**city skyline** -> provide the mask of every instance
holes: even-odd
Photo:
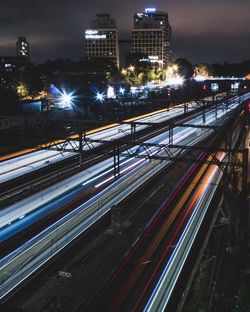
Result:
[[[84,30],[88,27],[90,20],[98,13],[110,13],[117,21],[121,39],[130,39],[133,26],[133,16],[136,11],[143,11],[146,6],[154,6],[157,10],[168,12],[170,23],[173,29],[173,58],[184,57],[194,63],[205,62],[209,63],[220,62],[238,62],[249,59],[250,44],[249,40],[250,32],[250,5],[249,0],[240,0],[236,2],[231,0],[211,1],[205,3],[197,0],[191,0],[187,3],[183,0],[177,1],[171,0],[166,2],[161,0],[151,2],[142,0],[119,3],[114,0],[108,0],[104,1],[96,0],[87,5],[84,1],[76,0],[70,3],[56,0],[51,3],[41,3],[37,0],[21,2],[14,0],[10,3],[2,0],[0,6],[0,55],[15,55],[15,45],[17,37],[25,36],[30,43],[31,59],[35,62],[42,62],[48,59],[68,58],[79,60],[83,55]]]

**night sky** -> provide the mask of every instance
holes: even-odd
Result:
[[[30,43],[31,57],[34,62],[41,62],[48,59],[69,58],[76,60],[83,56],[83,37],[84,29],[88,27],[90,20],[95,18],[96,13],[110,13],[117,21],[121,39],[129,39],[132,26],[134,12],[143,11],[146,6],[153,6],[160,10],[166,10],[169,14],[169,19],[173,29],[173,58],[184,57],[194,63],[203,62],[211,63],[228,61],[235,62],[250,59],[250,0],[158,0],[152,1],[138,0],[22,0],[0,0],[0,55],[15,55],[15,43],[18,36],[26,36]]]

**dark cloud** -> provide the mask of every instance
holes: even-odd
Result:
[[[244,60],[250,59],[250,44],[249,40],[246,40],[246,35],[242,34],[238,35],[224,35],[213,33],[215,34],[208,34],[204,37],[197,35],[187,36],[189,35],[180,35],[175,38],[173,43],[174,57],[185,57],[192,62],[196,63],[211,63],[228,61],[233,62],[238,62]]]
[[[88,27],[89,21],[95,17],[96,13],[108,12],[117,19],[121,37],[129,38],[134,12],[143,10],[145,6],[153,3],[157,9],[168,11],[170,22],[173,28],[173,53],[175,57],[181,56],[189,59],[194,62],[204,61],[209,62],[220,61],[240,61],[244,59],[249,59],[250,45],[250,0],[209,0],[205,1],[197,0],[157,0],[150,2],[146,0],[129,0],[125,1],[117,0],[39,0],[0,0],[0,54],[7,55],[15,55],[15,42],[18,36],[25,35],[30,42],[32,55],[32,59],[37,62],[52,58],[67,57],[77,59],[83,56],[83,30]]]

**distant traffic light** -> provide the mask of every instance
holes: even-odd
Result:
[[[202,85],[202,90],[205,91],[207,90],[207,85],[205,84]]]

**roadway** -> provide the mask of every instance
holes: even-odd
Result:
[[[4,183],[11,180],[34,171],[67,159],[67,158],[75,156],[75,153],[67,152],[63,153],[59,151],[49,150],[39,150],[8,160],[4,161],[0,163],[0,183]],[[100,140],[105,139],[114,140],[119,139],[127,135],[131,130],[130,125],[122,124],[124,125],[118,125],[110,125],[109,128],[92,133],[92,131],[86,132],[90,139],[95,140]],[[160,123],[164,121],[169,120],[178,116],[184,114],[183,108],[174,108],[168,111],[167,109],[163,111],[153,113],[149,116],[133,119],[139,122]],[[137,131],[141,131],[147,127],[146,125],[137,125]],[[87,151],[91,149],[90,148],[88,145],[83,146],[83,151]],[[79,144],[76,137],[75,145],[76,149],[79,147]],[[101,144],[95,143],[91,148],[95,147],[99,146]],[[58,149],[63,146],[64,142],[58,145]],[[69,144],[68,146],[69,150],[71,147]],[[132,121],[130,119],[126,121]]]
[[[119,266],[110,279],[89,307],[88,311],[164,311],[192,245],[195,239],[204,217],[215,192],[221,177],[222,173],[217,166],[205,164],[201,166],[197,164],[192,166],[177,188],[163,205],[158,213],[126,255]],[[199,159],[206,158],[205,153]],[[222,152],[218,157],[223,158]]]
[[[74,210],[63,218],[59,220],[15,250],[6,257],[2,259],[3,271],[7,270],[8,274],[4,276],[8,283],[8,276],[13,276],[13,270],[16,271],[18,266],[26,261],[37,260],[29,254],[34,246],[36,250],[45,251],[49,243],[49,252],[51,256],[51,239],[58,247],[55,251],[56,254],[64,246],[70,242],[83,231],[83,222],[88,227],[103,215],[107,213],[114,204],[122,200],[153,175],[167,165],[158,161],[150,163],[144,160],[124,159],[123,169],[121,170],[122,176],[119,180],[114,180],[113,175],[110,173],[112,169],[108,169],[109,172],[95,172],[95,176],[91,177],[89,175],[85,181],[83,176],[91,171],[84,172],[82,176],[74,177],[74,182],[66,181],[63,186],[69,190],[68,197],[72,191],[72,183],[78,181],[77,187],[81,188],[76,191],[82,192],[82,187],[86,187],[86,183],[91,184],[97,189],[105,185],[107,187],[89,200],[79,206]],[[4,210],[1,216],[2,242],[6,239],[6,229],[19,225],[33,213],[38,213],[39,205],[34,208],[35,198],[30,198],[30,205],[27,198],[25,206],[22,202],[16,204],[23,209],[19,213],[14,205]],[[203,134],[195,129],[191,128],[183,129],[184,128],[176,129],[174,135],[174,143],[194,144],[207,137],[212,131],[206,129]],[[53,198],[55,203],[59,196],[62,198],[62,194],[63,182],[62,185],[58,185],[52,190],[44,190],[37,202],[44,200],[48,202]],[[228,116],[229,111],[233,111],[238,106],[238,102],[229,104],[227,110],[224,106],[218,111],[217,118],[217,122],[222,124],[223,117]],[[207,123],[215,123],[215,113],[212,111],[207,113],[206,119]],[[155,141],[164,143],[169,134],[162,134],[156,137]],[[50,258],[41,254],[42,262],[40,262],[40,266]],[[192,121],[195,123],[202,123],[202,117],[197,117]],[[67,242],[62,243],[65,232],[65,227],[67,230]],[[34,264],[29,264],[31,271],[27,271],[27,275],[34,271]],[[106,168],[103,163],[99,165],[101,169]],[[73,191],[71,200],[76,197]],[[98,201],[102,203],[100,208]],[[70,229],[76,233],[70,233]],[[80,183],[77,178],[82,179]],[[20,214],[15,217],[16,212]],[[18,283],[15,278],[15,285]],[[74,219],[78,219],[77,223]],[[81,229],[78,228],[81,224]],[[100,175],[102,178],[100,182]]]
[[[47,143],[36,148],[33,148],[0,157],[0,185],[24,175],[31,173],[33,173],[38,170],[68,159],[76,155],[75,153],[67,152],[67,148],[72,150],[72,142],[69,144],[65,143],[65,140],[58,140],[56,141],[58,149],[63,146],[66,151],[64,152],[52,150],[38,150],[36,149],[48,146]],[[115,123],[110,125],[105,126],[92,130],[86,132],[91,140],[101,140],[103,139],[116,140],[127,135],[131,132],[131,127],[127,124],[120,125]],[[124,120],[124,122],[129,122],[133,121],[149,123],[156,123],[158,124],[171,119],[184,115],[184,109],[177,106],[169,109],[163,109],[130,119]],[[73,135],[69,137],[74,140],[73,144],[75,149],[79,148],[78,135]],[[193,111],[195,108],[195,101],[187,103],[189,112]],[[147,125],[137,125],[136,131],[141,131],[148,127]],[[83,151],[89,151],[90,147],[87,145],[83,146]],[[90,148],[98,147],[99,143],[94,143]],[[212,97],[208,97],[203,100],[212,101]],[[48,144],[53,147],[53,141]]]
[[[52,213],[57,210],[63,210],[61,206],[70,206],[69,202],[83,199],[83,195],[89,194],[93,197],[94,191],[99,191],[99,188],[105,186],[114,181],[113,170],[113,158],[109,158],[94,166],[82,171],[81,173],[40,192],[0,211],[0,242],[17,233],[31,224]],[[199,134],[202,139],[210,133],[208,130],[203,131],[192,128],[187,128],[175,127],[173,135],[173,144],[181,144],[185,141],[188,144],[192,144],[192,140],[196,139]],[[146,165],[147,161],[140,159],[128,159],[121,157],[121,177],[132,174],[134,170]],[[219,125],[223,123],[223,116],[238,106],[237,102],[236,104],[231,104],[227,111],[223,106],[218,108],[217,121],[213,111],[206,114],[206,125],[215,123]],[[167,144],[169,139],[169,133],[165,132],[146,142],[151,143]],[[203,116],[198,116],[186,123],[196,125],[203,125]],[[151,154],[155,153],[153,148],[152,148]],[[136,150],[137,146],[132,149]]]

